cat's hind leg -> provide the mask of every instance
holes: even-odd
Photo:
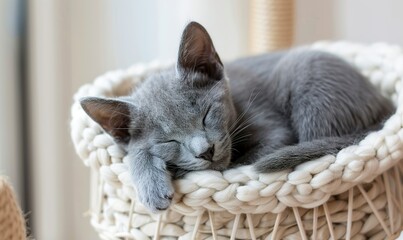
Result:
[[[328,137],[343,136],[362,132],[379,123],[393,112],[393,105],[376,90],[363,75],[358,72],[353,66],[340,58],[328,53],[316,51],[303,51],[299,50],[289,54],[280,61],[274,72],[274,76],[277,82],[277,101],[282,110],[290,117],[293,128],[301,142]]]

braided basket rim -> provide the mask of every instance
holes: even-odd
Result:
[[[182,179],[174,181],[175,195],[171,209],[185,215],[196,214],[207,209],[211,211],[228,211],[235,214],[244,213],[256,214],[269,212],[280,213],[287,207],[298,207],[311,208],[319,206],[325,202],[333,195],[344,192],[358,184],[372,181],[376,177],[397,164],[403,157],[403,131],[402,126],[403,98],[401,91],[401,82],[403,78],[403,50],[398,46],[381,43],[367,45],[344,42],[318,42],[308,47],[329,52],[340,56],[357,67],[384,94],[391,98],[397,106],[396,112],[386,121],[382,129],[369,135],[359,143],[343,149],[335,156],[329,155],[300,165],[293,170],[264,174],[255,173],[250,165],[227,170],[223,172],[208,170],[189,173]],[[109,97],[125,93],[151,73],[159,71],[171,65],[171,63],[153,62],[149,64],[138,64],[128,69],[109,72],[95,79],[93,83],[82,86],[74,97],[74,103],[72,107],[71,134],[75,149],[77,153],[86,165],[99,172],[101,177],[122,187],[133,200],[136,196],[124,158],[125,153],[102,129],[85,114],[79,103],[79,99],[86,96],[104,96]]]

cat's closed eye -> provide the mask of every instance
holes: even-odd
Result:
[[[169,139],[167,140],[163,139],[159,139],[161,140],[157,140],[153,143],[156,145],[160,145],[173,144],[180,144],[180,142],[174,139]]]
[[[171,140],[163,142],[158,142],[150,148],[150,153],[154,156],[165,160],[166,161],[172,160],[174,158],[178,157],[178,155],[180,151],[180,146],[178,141],[174,140]]]
[[[169,140],[158,142],[161,143],[179,143],[179,141],[172,139],[173,140]]]

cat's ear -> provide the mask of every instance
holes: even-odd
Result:
[[[130,140],[130,134],[129,130],[131,121],[131,108],[130,103],[124,101],[108,99],[93,97],[87,97],[80,100],[81,105],[85,112],[96,122],[110,135],[117,141],[123,143],[128,143]]]
[[[186,27],[183,32],[179,49],[177,67],[179,74],[186,74],[190,72],[199,72],[205,74],[210,78],[216,80],[221,80],[223,77],[223,65],[215,49],[212,41],[207,31],[203,26],[196,22],[190,22]]]

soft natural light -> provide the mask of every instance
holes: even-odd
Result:
[[[233,239],[312,238],[337,236],[344,240],[348,234],[354,239],[397,237],[403,226],[403,201],[401,155],[402,145],[400,84],[403,79],[403,1],[321,0],[302,1],[290,0],[191,0],[121,0],[117,1],[95,0],[66,0],[50,1],[2,0],[0,7],[0,240],[7,230],[23,238],[47,240],[95,239]],[[320,161],[309,162],[286,173],[258,174],[248,166],[205,175],[196,173],[175,182],[173,190],[164,195],[167,207],[174,205],[165,215],[152,215],[148,211],[162,203],[137,199],[130,177],[124,149],[103,132],[109,122],[96,121],[88,109],[82,110],[79,99],[83,97],[115,97],[129,93],[151,74],[171,66],[181,57],[178,53],[184,28],[193,20],[205,28],[215,45],[210,47],[207,36],[194,33],[186,44],[207,44],[187,51],[181,64],[172,71],[171,78],[186,79],[186,70],[191,69],[210,78],[224,79],[224,72],[218,72],[236,59],[281,51],[295,47],[307,46],[335,54],[344,59],[373,83],[381,95],[389,98],[398,110],[388,123],[381,133],[361,144],[352,141],[326,156]],[[198,159],[213,162],[218,146],[199,136],[185,144],[171,138],[164,144],[181,143]],[[9,212],[16,213],[15,231],[5,223]],[[191,55],[198,51],[209,57],[193,60]],[[131,127],[115,123],[111,136],[120,128]],[[3,205],[4,191],[11,202]],[[233,157],[235,150],[231,143],[227,146]],[[126,113],[119,104],[112,109]],[[339,150],[355,143],[352,147],[338,154]],[[166,112],[181,112],[173,107]],[[297,144],[298,137],[287,145]],[[169,129],[170,122],[160,128]],[[288,113],[290,106],[281,109]],[[210,115],[207,109],[203,119]],[[94,109],[103,104],[96,102]],[[202,65],[212,61],[213,65]]]

